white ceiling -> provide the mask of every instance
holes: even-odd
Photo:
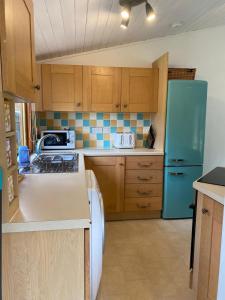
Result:
[[[36,54],[38,59],[43,59],[84,52],[118,45],[130,43],[173,34],[177,34],[182,32],[201,29],[225,24],[225,0],[149,0],[157,15],[157,19],[150,23],[145,20],[145,8],[144,4],[133,8],[129,26],[127,30],[123,30],[119,27],[121,22],[119,0],[34,0],[35,28]],[[176,28],[172,28],[172,24],[181,22],[183,25]]]

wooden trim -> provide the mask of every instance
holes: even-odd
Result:
[[[84,282],[85,288],[84,299],[86,300],[90,300],[91,296],[90,295],[91,290],[90,273],[90,235],[90,231],[89,229],[85,229],[84,232]]]
[[[159,73],[158,82],[158,112],[156,113],[152,113],[152,122],[154,129],[156,133],[156,139],[154,147],[157,149],[164,149],[165,130],[166,124],[166,107],[167,95],[168,73],[168,63],[169,55],[170,54],[166,53],[163,55],[155,61],[154,61],[152,65],[153,69],[158,69]]]

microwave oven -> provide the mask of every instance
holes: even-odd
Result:
[[[42,146],[42,150],[70,150],[75,149],[75,131],[69,130],[46,130],[41,132],[41,137],[48,134],[54,134],[58,136],[59,137],[59,141],[58,142],[54,136],[47,137],[44,141]]]

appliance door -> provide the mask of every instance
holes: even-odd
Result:
[[[205,129],[206,102],[207,100],[207,82],[203,81],[185,80],[172,80],[168,82],[167,116],[166,127],[165,152],[165,165],[168,166],[197,165],[202,165],[203,160]]]
[[[100,192],[96,178],[92,171],[86,171],[89,176],[89,180],[88,189],[90,205],[91,213],[91,226],[90,230],[91,236],[90,248],[91,246],[90,257],[90,261],[91,295],[91,300],[95,300],[97,297],[99,287],[101,279],[102,271],[103,255],[105,235],[104,234],[105,230],[104,226],[105,222],[104,217],[104,211],[102,195]]]
[[[193,218],[193,211],[189,206],[194,203],[195,198],[195,194],[194,190],[192,186],[193,182],[202,175],[202,166],[194,166],[190,167],[164,167],[164,189],[163,212],[163,219],[189,218]]]
[[[66,131],[46,131],[42,133],[44,134],[42,135],[46,135],[50,133],[52,134],[56,134],[59,137],[60,141],[57,141],[55,137],[49,137],[45,139],[43,145],[43,149],[67,149],[68,143],[68,132]]]

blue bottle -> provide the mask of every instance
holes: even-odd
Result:
[[[30,163],[29,150],[27,146],[19,146],[18,153],[18,162],[20,166],[24,166],[29,164]]]

